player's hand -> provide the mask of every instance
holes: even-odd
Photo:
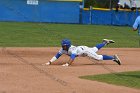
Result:
[[[64,67],[66,67],[70,65],[67,63],[62,65]]]
[[[45,66],[45,65],[49,66],[47,65],[51,65],[51,62],[46,62],[48,63],[41,64]]]

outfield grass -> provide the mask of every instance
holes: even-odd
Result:
[[[94,80],[107,83],[112,84],[126,86],[127,87],[131,87],[140,89],[140,71],[136,71],[132,72],[126,72],[120,73],[106,74],[98,75],[84,76],[79,77],[83,79],[93,80],[96,81]]]
[[[140,36],[137,35],[137,32],[133,32],[131,27],[110,26],[89,25],[68,24],[56,24],[38,23],[27,23],[9,22],[0,22],[0,46],[12,47],[39,47],[56,46],[60,46],[60,42],[63,38],[67,38],[71,39],[74,45],[81,45],[94,46],[99,43],[100,43],[103,38],[105,38],[112,39],[116,41],[116,43],[108,46],[106,47],[139,47],[139,42]]]

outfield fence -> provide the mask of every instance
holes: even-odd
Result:
[[[32,2],[26,2],[29,0],[2,0],[0,4],[0,21],[7,21],[26,22],[38,22],[57,23],[63,23],[82,24],[89,24],[108,25],[125,25],[132,26],[136,18],[140,13],[139,11],[127,11],[121,10],[117,11],[108,9],[102,9],[96,8],[86,9],[81,6],[82,4],[82,0],[78,0],[77,2],[71,1],[68,2],[61,0],[59,2],[54,0],[55,1],[49,0],[38,0],[38,2],[30,3]]]
[[[125,10],[121,10],[117,11],[113,9],[112,10],[108,9],[98,9],[100,8],[95,9],[93,8],[92,10],[88,9],[84,9],[83,12],[83,18],[82,16],[83,20],[83,24],[97,24],[101,25],[99,24],[106,25],[125,25],[132,26],[136,18],[140,13],[139,11],[133,11]]]

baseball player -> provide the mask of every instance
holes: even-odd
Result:
[[[58,59],[61,55],[65,54],[69,56],[70,56],[70,57],[69,61],[65,64],[61,65],[64,66],[69,66],[73,63],[75,58],[80,56],[84,57],[87,56],[96,60],[113,60],[113,62],[115,62],[120,65],[121,65],[121,62],[117,55],[112,56],[104,55],[98,55],[97,52],[99,50],[103,47],[111,43],[115,43],[114,42],[113,40],[103,39],[103,42],[102,43],[95,46],[95,47],[79,46],[75,46],[71,45],[71,41],[68,39],[63,39],[61,43],[62,48],[61,48],[57,54],[48,62],[42,65],[51,65],[51,63]]]
[[[133,25],[133,29],[134,31],[138,30],[138,34],[140,35],[140,17],[139,15],[136,19],[134,24]]]

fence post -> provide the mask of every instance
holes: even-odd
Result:
[[[90,10],[90,14],[89,21],[91,25],[92,23],[92,6],[90,6],[89,12]]]
[[[84,7],[83,2],[80,2],[80,7],[79,5],[80,10],[78,11],[80,11],[79,16],[79,24],[82,24],[83,23],[82,14],[83,16],[83,11]]]

